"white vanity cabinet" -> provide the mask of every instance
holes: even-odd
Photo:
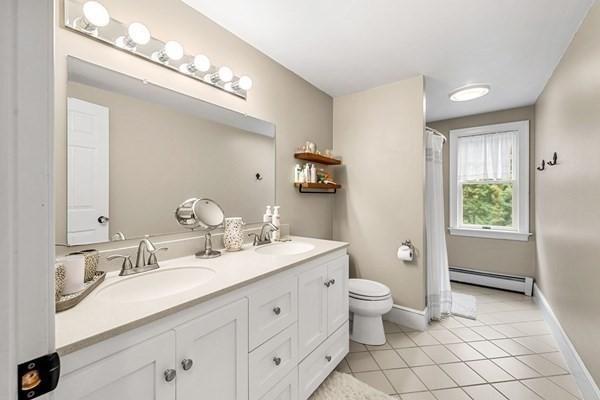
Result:
[[[303,272],[299,276],[299,335],[300,357],[304,358],[347,320],[349,311],[348,304],[348,256],[343,256]]]
[[[186,400],[191,399],[238,400],[305,400],[348,352],[348,258],[343,248],[269,276],[242,287],[66,355],[62,357],[61,379],[54,395],[54,400]]]

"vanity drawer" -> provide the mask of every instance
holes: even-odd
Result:
[[[277,280],[267,286],[253,293],[249,297],[249,337],[250,349],[254,349],[293,323],[297,321],[297,277],[293,276],[285,279]]]
[[[266,393],[278,382],[296,367],[298,361],[297,350],[297,325],[293,324],[270,340],[250,353],[249,358],[249,374],[250,400],[254,400],[258,399]]]
[[[299,399],[303,400],[308,398],[317,388],[322,382],[335,368],[339,364],[349,351],[349,327],[347,321],[301,362],[299,366]]]
[[[285,378],[278,383],[268,392],[259,400],[297,400],[298,396],[298,369],[294,368]]]

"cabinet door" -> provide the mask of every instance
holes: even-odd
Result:
[[[175,369],[175,333],[171,331],[110,355],[76,370],[61,377],[55,395],[55,399],[82,400],[105,400],[109,399],[130,400],[175,400],[176,388],[176,381],[166,382],[164,372],[168,369]]]
[[[328,272],[328,281],[330,285],[327,290],[328,294],[328,312],[327,316],[328,330],[328,335],[330,335],[339,328],[342,324],[348,320],[349,312],[348,277],[348,256],[343,256],[329,263],[327,268]]]
[[[327,280],[327,266],[323,265],[309,270],[299,275],[299,288],[298,292],[299,304],[298,325],[299,323],[299,348],[300,360],[308,354],[320,344],[327,336],[327,286],[325,285]]]
[[[242,299],[191,321],[186,324],[176,328],[178,373],[177,382],[178,399],[202,399],[241,400],[248,399],[248,305],[246,299]],[[184,367],[185,360],[189,360],[188,365]]]

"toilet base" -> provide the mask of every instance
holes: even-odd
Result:
[[[357,313],[353,313],[353,317],[352,330],[350,336],[352,341],[368,345],[382,345],[386,343],[386,339],[383,325],[382,316],[370,316],[358,315]]]

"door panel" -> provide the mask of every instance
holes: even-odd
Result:
[[[170,331],[78,369],[61,377],[54,398],[58,400],[104,400],[108,399],[131,400],[175,400],[176,389],[175,382],[165,382],[164,371],[175,367],[175,333]]]
[[[328,264],[328,280],[331,284],[328,289],[328,334],[330,335],[339,328],[342,324],[348,320],[349,312],[348,277],[348,255],[337,259]]]
[[[299,313],[298,317],[299,331],[299,346],[300,360],[308,354],[322,342],[327,336],[327,288],[325,285],[327,278],[327,267],[323,265],[304,272],[299,277]]]
[[[177,390],[179,399],[202,399],[241,400],[248,399],[248,304],[246,299],[243,299],[198,318],[186,324],[176,328],[177,342],[177,363],[178,367]],[[182,360],[192,360],[192,366],[187,370],[182,369]]]
[[[69,98],[68,102],[67,199],[67,240],[70,245],[104,242],[109,240],[109,229],[108,222],[100,223],[97,219],[102,216],[109,217],[109,112],[108,108],[74,98]]]

